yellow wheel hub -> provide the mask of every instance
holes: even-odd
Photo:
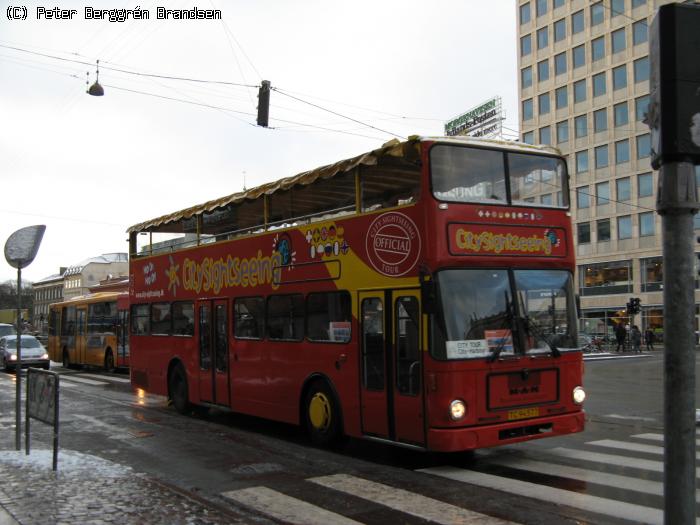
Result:
[[[315,430],[324,431],[330,427],[332,415],[331,410],[331,404],[329,399],[323,392],[317,392],[311,399],[309,406],[309,415],[310,421]]]

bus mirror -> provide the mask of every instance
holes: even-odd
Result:
[[[421,279],[421,300],[422,304],[423,312],[427,314],[431,314],[435,313],[437,308],[436,301],[436,296],[435,285],[433,281],[429,280]]]

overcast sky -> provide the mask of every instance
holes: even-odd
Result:
[[[44,6],[78,10],[71,20],[37,20],[37,2],[24,2],[29,9],[26,20],[8,20],[8,7],[17,3],[3,0],[0,12],[0,160],[1,170],[0,243],[24,225],[45,224],[47,228],[37,259],[23,271],[23,280],[37,281],[86,258],[108,252],[127,252],[126,229],[134,224],[248,188],[369,151],[398,135],[442,135],[444,122],[495,95],[503,98],[509,139],[517,132],[517,72],[515,4],[512,0],[443,0],[436,2],[397,0],[339,2],[330,0],[202,0],[146,1],[102,0],[91,3],[55,0]],[[151,19],[120,22],[84,19],[85,6],[103,9],[140,8],[149,10]],[[222,20],[156,20],[157,6],[221,10]],[[257,87],[264,78],[276,89],[271,95],[270,130],[255,126]],[[105,91],[103,98],[86,95],[86,75],[95,82],[95,60],[101,61],[99,80]],[[0,281],[16,278],[16,270],[0,260]],[[207,81],[170,80],[134,72]]]

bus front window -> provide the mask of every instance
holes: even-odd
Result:
[[[572,349],[576,347],[575,312],[572,278],[569,272],[559,270],[451,269],[438,272],[434,276],[439,299],[439,310],[433,317],[431,353],[438,359],[461,359],[509,356],[527,353],[551,353],[558,356],[560,350]],[[511,281],[515,286],[515,294],[511,288]],[[512,301],[513,296],[517,297],[517,304]]]

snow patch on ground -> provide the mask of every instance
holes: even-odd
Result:
[[[130,467],[91,455],[69,450],[59,450],[58,459],[58,472],[62,475],[83,477],[87,475],[102,478],[118,478],[133,475],[133,471]],[[17,468],[27,468],[51,471],[53,463],[53,450],[32,449],[29,456],[23,451],[0,451],[0,464],[7,465]]]

